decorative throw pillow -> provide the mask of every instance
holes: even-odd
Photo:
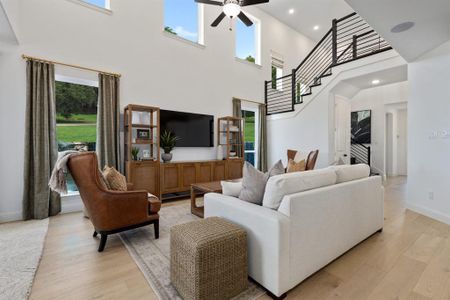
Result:
[[[302,161],[303,160],[307,161],[308,153],[301,151],[297,151],[297,152],[293,160],[294,160],[294,162],[298,163]]]
[[[242,181],[221,181],[222,190],[222,194],[226,196],[237,197],[235,198],[239,197],[241,191],[243,186],[242,185]]]
[[[125,176],[124,176],[113,167],[108,167],[106,165],[103,171],[103,174],[111,190],[120,191],[127,191],[127,184]]]
[[[298,172],[305,171],[306,169],[306,161],[304,160],[299,161],[301,162],[295,162],[294,160],[290,159],[289,160],[287,168],[287,173]]]
[[[105,177],[102,171],[99,168],[99,172],[100,182],[101,186],[106,190],[111,190],[111,189],[108,182]]]
[[[284,167],[280,159],[267,173],[261,172],[248,162],[245,162],[243,169],[243,173],[242,188],[239,195],[239,199],[255,204],[262,205],[262,200],[264,195],[266,184],[269,178],[276,175],[284,174]]]

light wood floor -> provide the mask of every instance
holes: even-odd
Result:
[[[388,180],[386,188],[385,213],[385,225],[383,233],[375,235],[350,251],[302,283],[288,294],[289,299],[450,299],[450,226],[443,224],[421,215],[405,210],[403,202],[405,198],[405,178],[399,177]],[[157,299],[154,293],[120,241],[117,237],[111,237],[104,252],[99,254],[96,250],[99,241],[91,237],[93,229],[88,220],[84,219],[80,213],[51,217],[49,230],[42,259],[31,294],[31,299]]]

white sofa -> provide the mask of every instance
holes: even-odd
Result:
[[[369,177],[368,165],[333,167],[320,170],[272,176],[267,183],[263,206],[248,203],[233,197],[217,194],[205,194],[205,217],[218,216],[229,220],[245,228],[248,235],[249,275],[273,294],[278,297],[282,296],[301,282],[365,239],[383,228],[383,212],[384,190],[380,176]],[[277,199],[282,199],[277,208]]]

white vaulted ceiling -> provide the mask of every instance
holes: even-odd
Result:
[[[340,18],[354,11],[352,9],[344,0],[271,0],[269,3],[257,6],[269,14],[291,27],[316,41],[320,40],[331,27],[331,23],[334,18]],[[289,14],[289,9],[294,9],[294,14]],[[319,30],[314,30],[314,26],[319,26]]]
[[[386,40],[396,49],[398,53],[408,61],[412,61],[425,53],[450,40],[450,0],[362,0],[345,0],[362,17]],[[415,23],[415,26],[410,30],[400,33],[392,33],[391,29],[398,24],[409,21]]]

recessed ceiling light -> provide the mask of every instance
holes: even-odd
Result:
[[[291,8],[292,9],[289,9],[288,13],[291,14],[291,15],[295,13],[295,9]]]
[[[404,22],[397,25],[392,28],[391,31],[393,33],[400,33],[408,30],[415,26],[415,24],[416,23],[408,21],[410,22]]]
[[[376,79],[375,78],[372,82],[373,85],[378,85],[380,82],[380,80]]]
[[[318,31],[320,27],[317,25],[312,28],[317,31],[317,29]]]

